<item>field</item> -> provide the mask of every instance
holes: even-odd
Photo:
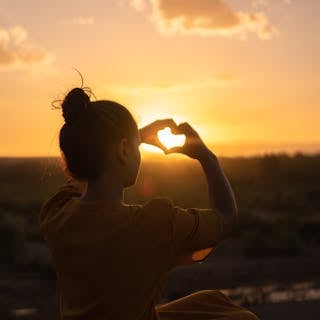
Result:
[[[251,308],[264,319],[294,319],[311,312],[311,318],[319,318],[320,281],[320,155],[302,155],[271,154],[259,157],[243,158],[221,158],[221,163],[234,189],[239,209],[240,221],[237,229],[232,237],[221,244],[206,261],[200,264],[176,268],[171,274],[170,279],[158,303],[168,301],[200,289],[222,289],[238,302]],[[41,205],[66,179],[57,158],[13,159],[1,158],[0,163],[0,236],[1,275],[0,282],[0,319],[58,319],[58,295],[55,276],[49,254],[37,229],[38,216]],[[126,191],[126,203],[142,203],[155,196],[170,197],[178,206],[208,208],[205,179],[197,162],[173,158],[164,159],[160,158],[155,161],[143,161],[138,180],[135,186]]]

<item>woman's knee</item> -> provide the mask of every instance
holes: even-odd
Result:
[[[228,319],[233,320],[260,320],[254,313],[247,309],[241,306],[236,304],[227,296],[219,290],[202,290],[192,293],[191,295],[195,300],[204,302],[208,305],[212,304],[212,308],[227,311],[228,315]]]
[[[191,293],[190,296],[195,296],[200,297],[204,296],[206,297],[211,296],[215,296],[220,293],[222,293],[218,290],[214,290],[206,289],[207,290],[202,290]]]

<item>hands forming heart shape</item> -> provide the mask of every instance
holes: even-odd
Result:
[[[177,125],[172,119],[166,119],[162,120],[158,120],[140,129],[140,136],[141,142],[149,144],[158,147],[164,151],[164,153],[168,153],[169,149],[176,147],[180,147],[184,145],[186,140],[186,136],[180,133],[179,127]]]
[[[153,145],[163,150],[164,154],[177,153],[181,153],[195,159],[200,159],[200,157],[206,154],[210,151],[203,142],[197,132],[187,123],[182,123],[178,125],[171,119],[164,119],[155,121],[139,130],[141,142]]]

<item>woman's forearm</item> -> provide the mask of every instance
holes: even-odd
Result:
[[[208,186],[208,194],[211,206],[213,210],[217,210],[222,216],[224,231],[223,231],[225,236],[229,234],[232,230],[236,222],[237,218],[237,207],[236,202],[233,191],[227,178],[224,173],[222,168],[216,156],[209,150],[208,150],[199,155],[198,159],[204,171],[206,178]]]

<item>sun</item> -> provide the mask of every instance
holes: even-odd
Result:
[[[184,145],[186,140],[186,136],[182,134],[183,135],[176,135],[172,134],[171,130],[168,126],[164,129],[159,131],[158,133],[158,137],[161,143],[168,149],[172,148],[173,147],[183,146]]]

